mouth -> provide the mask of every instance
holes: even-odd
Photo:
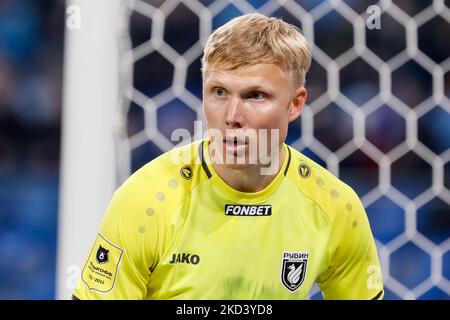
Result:
[[[223,139],[223,143],[226,145],[232,146],[233,145],[239,146],[240,145],[247,145],[248,143],[249,142],[244,139],[239,139],[238,137],[234,136],[228,136]]]
[[[225,149],[227,153],[230,153],[235,155],[242,154],[246,149],[248,145],[248,142],[243,139],[239,139],[238,137],[225,137],[223,140],[223,144]]]

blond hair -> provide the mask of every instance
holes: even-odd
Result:
[[[304,85],[305,81],[305,77],[311,63],[311,52],[306,41],[299,28],[291,24],[285,22],[278,18],[268,17],[258,13],[251,13],[233,19],[213,32],[208,39],[206,44],[202,61],[202,73],[204,78],[206,70],[213,67],[218,67],[228,70],[235,70],[241,67],[253,65],[261,63],[272,63],[280,67],[284,72],[292,74],[296,85]]]

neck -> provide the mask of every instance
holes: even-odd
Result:
[[[278,167],[274,174],[270,175],[262,175],[261,173],[262,165],[252,165],[242,168],[237,169],[223,164],[218,164],[212,163],[213,166],[218,175],[230,186],[234,189],[241,192],[257,192],[262,190],[268,186],[275,178],[279,172],[284,162],[285,154],[283,143],[279,150]],[[211,158],[211,145],[208,146],[208,150]]]

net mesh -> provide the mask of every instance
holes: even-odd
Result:
[[[195,119],[204,122],[202,110],[200,60],[207,37],[214,29],[241,14],[255,11],[282,19],[301,28],[312,49],[313,61],[305,82],[310,96],[300,118],[290,125],[287,143],[325,167],[356,190],[366,208],[381,260],[387,299],[405,299],[450,298],[450,65],[448,39],[450,16],[449,1],[243,1],[207,0],[161,1],[124,0],[125,11],[120,32],[122,103],[117,117],[118,171],[121,183],[138,168],[163,152],[170,150],[179,141],[171,141],[171,133],[178,128],[187,128],[193,135]],[[310,295],[312,299],[321,298],[316,285]]]

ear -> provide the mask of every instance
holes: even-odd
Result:
[[[302,110],[306,102],[307,96],[307,89],[302,86],[296,90],[295,95],[292,101],[291,102],[289,112],[289,118],[288,116],[289,123],[295,120],[299,117]]]

